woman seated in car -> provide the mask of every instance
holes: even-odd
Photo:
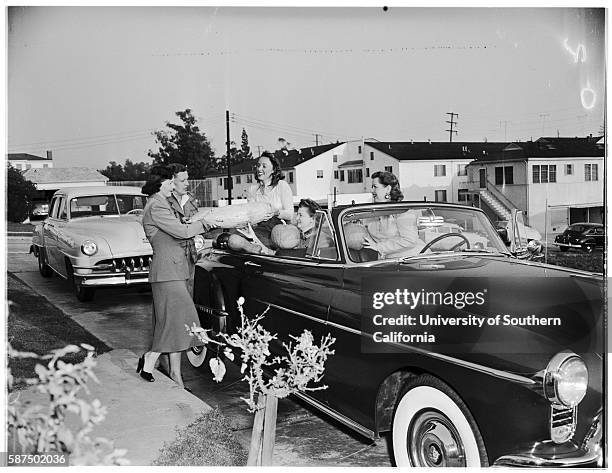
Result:
[[[369,233],[364,237],[364,247],[374,251],[378,253],[378,259],[390,258],[417,254],[425,244],[419,239],[417,225],[417,214],[410,210],[398,214],[384,215],[363,221]],[[389,203],[402,201],[403,197],[397,177],[391,172],[379,171],[372,174],[372,193],[374,203]]]

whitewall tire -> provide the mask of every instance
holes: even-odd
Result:
[[[424,375],[411,380],[404,389],[404,393],[396,407],[393,422],[393,448],[396,466],[431,467],[479,467],[488,465],[484,444],[475,422],[464,403],[453,390],[434,376]]]

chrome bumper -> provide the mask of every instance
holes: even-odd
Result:
[[[557,246],[561,246],[575,248],[582,248],[582,245],[577,244],[563,243],[554,242],[553,245]]]
[[[566,467],[570,468],[575,467],[603,467],[602,442],[603,428],[602,415],[600,412],[594,419],[583,443],[581,447],[575,446],[575,448],[563,453],[555,455],[547,455],[541,454],[537,450],[546,451],[545,442],[540,443],[534,446],[530,451],[520,452],[502,456],[495,461],[493,467],[538,467],[557,468]]]
[[[78,280],[81,285],[89,287],[96,286],[118,286],[140,284],[145,284],[149,282],[149,275],[148,271],[139,271],[120,274],[115,273],[89,274],[84,275],[76,273],[74,274],[74,278]]]

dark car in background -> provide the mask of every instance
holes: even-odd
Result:
[[[556,236],[554,244],[562,251],[568,251],[570,248],[579,249],[589,253],[593,252],[597,248],[603,248],[605,244],[605,229],[602,223],[573,223],[561,234]]]
[[[404,203],[340,206],[316,213],[315,234],[305,255],[279,254],[266,256],[216,248],[196,265],[194,299],[202,326],[233,333],[241,323],[236,301],[244,296],[244,313],[252,317],[268,309],[261,325],[279,337],[269,346],[272,354],[280,354],[284,344],[308,328],[317,340],[330,333],[335,339],[322,382],[328,389],[297,393],[299,398],[361,434],[375,440],[384,432],[391,432],[396,466],[529,466],[554,467],[600,466],[602,462],[604,337],[603,278],[598,275],[525,260],[517,256],[523,252],[518,214],[514,214],[507,232],[513,243],[508,249],[482,210],[448,203]],[[381,221],[396,222],[409,213],[418,234],[419,246],[378,255],[359,246],[358,232]],[[433,294],[432,304],[410,305],[420,297],[428,297]],[[415,314],[422,326],[414,326],[402,314]],[[399,300],[410,290],[413,299]],[[388,305],[380,309],[380,293]],[[460,325],[437,321],[462,321]]]

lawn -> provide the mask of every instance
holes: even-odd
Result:
[[[562,252],[554,248],[548,248],[547,263],[591,272],[603,273],[604,269],[604,252],[600,250],[597,250],[590,254],[579,251],[574,251]]]
[[[54,349],[61,348],[69,344],[86,343],[94,347],[98,354],[110,351],[110,347],[88,332],[58,309],[23,283],[11,273],[7,273],[7,299],[10,305],[8,316],[7,331],[7,337],[13,348],[22,351],[28,351],[43,355]],[[20,388],[24,386],[24,382],[19,382],[17,378],[24,378],[35,377],[34,367],[39,361],[32,359],[11,358],[8,365],[16,380],[14,388]],[[85,351],[62,358],[64,361],[74,363],[82,361],[85,355]]]

